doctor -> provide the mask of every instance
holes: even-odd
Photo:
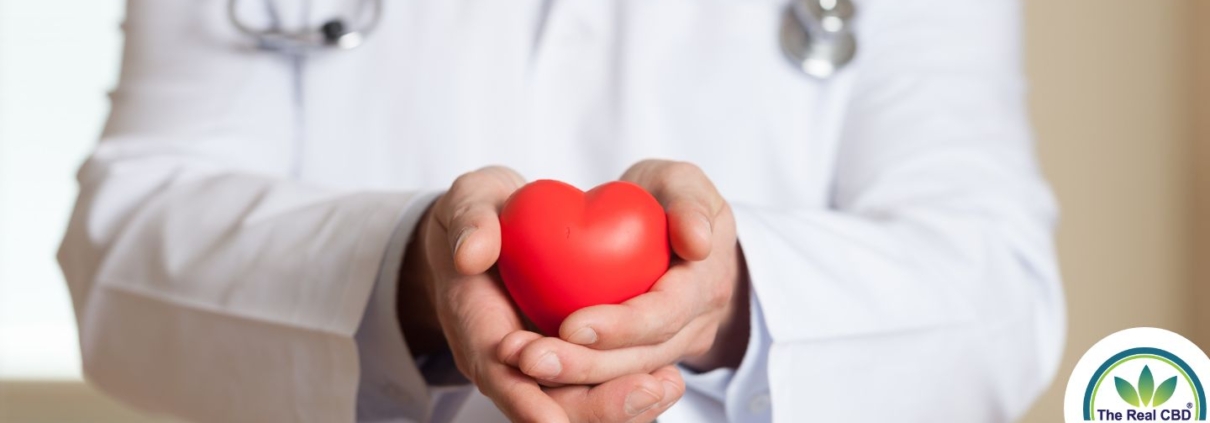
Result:
[[[860,0],[851,27],[860,48],[851,62],[827,71],[788,63],[777,38],[787,4],[779,0],[387,1],[356,50],[268,53],[229,20],[227,0],[130,0],[123,67],[103,139],[79,172],[81,191],[59,258],[73,295],[87,379],[126,403],[196,421],[652,421],[1006,421],[1019,417],[1052,379],[1063,343],[1064,306],[1052,243],[1055,206],[1033,156],[1021,71],[1019,4],[1010,0]],[[656,194],[669,213],[673,249],[680,259],[650,292],[626,304],[585,309],[566,320],[556,338],[526,332],[491,269],[500,249],[496,210],[513,189],[537,177],[559,179],[586,188],[616,178],[632,180]],[[365,26],[366,1],[235,1],[231,12],[244,27],[298,34],[340,17]]]

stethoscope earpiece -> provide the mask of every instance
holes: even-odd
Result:
[[[807,75],[821,79],[828,79],[839,69],[851,61],[856,51],[856,40],[849,26],[854,12],[854,7],[851,0],[793,0],[783,13],[780,31],[780,42],[783,52],[789,61]]]

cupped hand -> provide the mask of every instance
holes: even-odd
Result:
[[[426,320],[435,321],[461,372],[512,421],[543,422],[652,421],[684,393],[684,384],[678,370],[670,366],[657,366],[643,372],[629,372],[594,386],[542,387],[533,379],[497,357],[501,342],[508,334],[522,330],[522,319],[492,269],[500,253],[500,229],[497,213],[511,194],[526,182],[518,173],[504,167],[489,167],[460,176],[447,192],[436,200],[420,223],[401,275],[401,293],[415,292],[429,303],[414,310],[430,310],[436,316],[409,316],[401,309],[401,319],[409,344],[415,342],[407,330]]]
[[[746,271],[736,236],[735,222],[731,209],[701,169],[688,163],[648,159],[633,166],[620,178],[643,186],[664,206],[669,220],[670,242],[677,257],[670,268],[649,291],[621,304],[588,307],[571,314],[561,325],[558,337],[544,337],[528,331],[514,331],[501,343],[497,355],[504,361],[545,384],[595,384],[636,373],[646,373],[678,361],[697,370],[739,366],[748,340],[747,284]]]

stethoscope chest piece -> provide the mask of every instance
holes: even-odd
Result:
[[[323,49],[350,50],[362,44],[366,36],[375,29],[383,13],[383,0],[359,0],[362,6],[358,12],[359,19],[353,20],[362,24],[355,26],[346,25],[346,21],[338,18],[329,20],[318,28],[310,28],[294,31],[287,31],[276,28],[262,29],[255,29],[245,25],[239,17],[237,12],[239,0],[229,0],[227,6],[228,20],[237,30],[255,40],[259,48],[289,54],[302,54]],[[273,0],[265,0],[273,21],[277,22],[277,11]]]
[[[851,0],[792,0],[782,17],[780,29],[780,43],[783,52],[789,61],[803,72],[811,76],[822,79],[829,78],[839,69],[851,61],[856,51],[856,40],[849,27],[853,13],[853,6]]]

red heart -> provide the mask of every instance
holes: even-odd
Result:
[[[671,257],[667,229],[667,218],[661,205],[643,188],[628,182],[608,182],[585,193],[568,184],[551,180],[537,180],[519,189],[507,201],[500,215],[502,248],[498,262],[499,272],[510,294],[523,313],[546,334],[557,335],[560,324],[570,313],[585,307],[602,304],[618,304],[647,291],[668,269]]]

